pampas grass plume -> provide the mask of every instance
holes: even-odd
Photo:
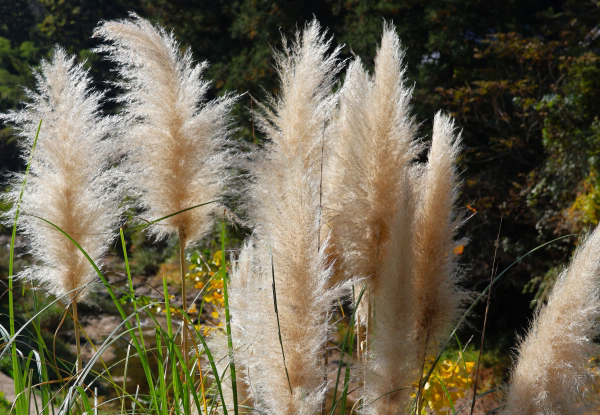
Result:
[[[577,251],[569,268],[560,275],[546,305],[536,316],[527,335],[518,347],[518,359],[511,375],[511,382],[503,415],[574,415],[583,414],[598,402],[590,401],[590,395],[595,378],[590,368],[589,359],[598,355],[599,349],[594,340],[600,333],[597,322],[600,317],[600,227],[597,228]]]
[[[82,64],[75,64],[75,56],[69,57],[61,47],[55,47],[50,61],[42,60],[40,71],[35,74],[37,91],[26,91],[30,101],[23,110],[0,116],[2,120],[14,124],[22,138],[23,158],[28,159],[39,121],[43,121],[21,205],[24,215],[19,217],[19,227],[30,242],[31,253],[41,264],[24,271],[21,275],[42,285],[45,290],[56,296],[68,295],[68,299],[78,302],[87,300],[97,278],[93,267],[75,245],[57,230],[34,216],[39,216],[53,223],[77,241],[98,265],[108,245],[114,238],[121,212],[119,205],[121,194],[119,190],[120,172],[110,167],[111,154],[114,149],[113,133],[119,120],[113,117],[102,117],[100,113],[101,93],[91,91],[91,79]],[[14,216],[23,177],[16,174],[12,181],[12,191],[7,195],[14,205],[9,216]]]
[[[173,35],[132,13],[130,20],[101,22],[93,35],[109,42],[96,50],[107,53],[109,58],[116,63],[123,81],[118,84],[125,92],[119,99],[129,120],[128,129],[123,145],[127,158],[125,165],[130,171],[129,189],[138,191],[140,203],[149,219],[157,219],[205,203],[221,200],[226,175],[226,154],[227,138],[231,131],[230,109],[237,98],[231,94],[206,103],[204,97],[210,84],[200,78],[208,63],[194,64],[190,49],[181,54],[179,44]],[[213,222],[211,214],[218,209],[219,203],[211,203],[175,215],[151,227],[150,232],[160,239],[178,231],[184,246],[195,243],[210,230]]]
[[[463,219],[454,211],[454,204],[457,196],[458,180],[455,163],[460,150],[460,135],[455,135],[455,128],[451,118],[438,112],[434,117],[433,135],[427,163],[419,184],[418,193],[421,199],[417,204],[414,233],[415,274],[414,282],[417,299],[416,303],[417,307],[415,319],[416,335],[423,353],[436,352],[437,345],[455,321],[466,296],[457,286],[458,276],[458,257],[453,251],[453,247],[457,245],[454,240],[457,230]]]
[[[361,392],[365,414],[400,413],[406,408],[412,382],[417,378],[420,365],[413,333],[414,305],[414,292],[412,284],[413,256],[412,246],[415,199],[413,187],[417,177],[413,165],[421,145],[415,140],[415,126],[409,114],[412,89],[405,87],[403,56],[399,40],[392,25],[385,24],[381,44],[376,57],[373,77],[367,74],[358,59],[350,64],[342,90],[340,112],[337,121],[337,138],[326,197],[329,217],[328,222],[333,229],[333,238],[340,269],[349,277],[364,277],[368,288],[359,307],[360,325],[365,327],[364,334],[359,333],[359,352],[364,355],[361,369],[365,389]]]
[[[227,174],[227,139],[231,132],[230,110],[238,97],[230,95],[208,102],[203,100],[210,83],[201,80],[201,74],[207,66],[206,62],[194,66],[190,48],[181,54],[175,36],[132,13],[130,20],[102,22],[93,34],[111,43],[100,47],[98,51],[108,53],[109,58],[116,63],[123,81],[119,85],[126,91],[118,100],[124,104],[124,111],[129,121],[123,146],[127,157],[124,164],[130,173],[129,187],[136,191],[140,205],[151,219],[167,218],[150,227],[150,232],[160,239],[176,232],[179,239],[182,307],[187,311],[186,271],[185,248],[202,238],[212,227],[214,214],[221,205],[215,202],[222,200]],[[188,324],[183,324],[182,345],[186,364],[189,360]]]
[[[334,171],[330,171],[333,179],[328,178],[330,190],[327,195],[328,221],[333,229],[333,236],[347,276],[366,277],[371,290],[379,283],[379,267],[382,263],[383,247],[390,238],[390,225],[399,209],[400,184],[410,164],[417,156],[419,147],[414,139],[415,127],[409,113],[412,90],[406,87],[402,62],[403,54],[394,28],[386,23],[381,45],[375,61],[375,73],[371,80],[358,60],[351,64],[342,90],[341,113],[339,118],[338,135],[334,157]]]
[[[363,414],[401,414],[405,412],[412,391],[412,383],[418,378],[421,365],[418,346],[413,335],[413,320],[415,312],[415,296],[411,278],[414,260],[411,245],[413,240],[414,198],[413,190],[408,181],[414,178],[408,175],[399,183],[400,191],[399,210],[393,220],[389,222],[390,237],[385,246],[385,254],[381,265],[378,284],[371,294],[374,311],[371,323],[374,327],[373,333],[369,340],[369,347],[364,368]]]
[[[232,276],[231,303],[233,323],[240,326],[241,345],[234,358],[248,370],[247,380],[254,408],[267,414],[315,414],[320,412],[325,392],[323,355],[330,326],[329,317],[333,301],[339,294],[339,289],[327,289],[330,275],[325,256],[328,240],[320,238],[320,171],[323,145],[327,146],[330,132],[327,122],[335,111],[336,97],[330,93],[340,66],[337,56],[340,49],[327,56],[330,45],[317,22],[312,21],[290,46],[284,41],[283,52],[276,56],[281,83],[280,94],[264,107],[260,122],[270,141],[256,157],[250,168],[253,178],[250,190],[250,218],[255,227],[253,238],[245,247],[239,259],[250,263],[239,265],[245,272]],[[275,283],[282,340],[285,357],[285,366],[278,338],[278,326],[273,301],[273,276]],[[285,367],[290,374],[288,383]]]

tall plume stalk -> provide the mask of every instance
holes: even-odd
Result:
[[[179,240],[183,310],[187,310],[185,271],[185,248],[202,238],[212,228],[213,214],[219,207],[218,201],[222,196],[226,177],[227,139],[231,131],[230,110],[237,97],[230,95],[205,103],[205,95],[210,84],[200,78],[208,63],[194,64],[190,49],[182,53],[174,35],[152,25],[146,20],[132,14],[129,20],[101,22],[94,35],[110,42],[97,50],[108,53],[109,58],[116,63],[123,81],[118,84],[124,91],[119,99],[129,120],[128,130],[123,145],[127,158],[124,164],[131,171],[129,187],[138,191],[139,203],[149,218],[157,219],[182,211],[150,227],[150,232],[159,239],[177,232]],[[184,323],[182,343],[186,364],[189,360],[188,328]]]
[[[598,355],[599,349],[594,340],[600,333],[598,322],[600,315],[600,228],[597,228],[578,250],[569,268],[560,275],[546,306],[536,316],[527,335],[518,348],[518,359],[511,375],[511,382],[503,415],[576,415],[585,413],[598,403],[591,400],[596,393],[592,388],[597,380],[590,368],[589,359]]]
[[[416,208],[414,235],[414,251],[415,259],[414,282],[416,298],[415,333],[419,347],[422,351],[421,360],[429,353],[436,353],[438,344],[456,321],[461,306],[467,295],[457,287],[458,274],[458,258],[452,249],[464,241],[454,242],[457,229],[462,223],[463,218],[455,213],[454,204],[457,196],[458,178],[455,165],[460,149],[460,136],[454,133],[455,128],[450,117],[437,113],[434,120],[432,141],[425,170],[419,184],[419,201]]]
[[[18,227],[29,240],[31,252],[40,265],[30,267],[21,273],[21,277],[35,281],[51,294],[57,296],[67,296],[73,309],[77,350],[77,370],[82,369],[77,308],[77,303],[88,300],[97,278],[93,267],[73,243],[57,230],[36,217],[41,217],[59,227],[77,241],[98,266],[108,245],[114,238],[121,212],[119,205],[121,197],[118,170],[111,168],[111,154],[114,150],[113,132],[118,124],[118,118],[101,117],[100,102],[103,94],[91,91],[91,78],[81,64],[75,64],[75,57],[69,57],[61,47],[55,47],[51,61],[42,61],[40,71],[35,74],[37,91],[25,91],[30,101],[21,111],[0,115],[0,119],[14,125],[22,138],[22,157],[28,160],[39,122],[43,120],[21,205],[24,215],[19,217]],[[6,196],[13,204],[13,210],[7,215],[14,217],[22,180],[22,174],[15,174],[12,179],[12,191]]]
[[[411,383],[418,374],[417,349],[412,337],[412,323],[414,316],[414,294],[411,282],[413,225],[415,202],[413,184],[417,177],[412,164],[416,158],[420,147],[415,138],[415,126],[409,114],[412,90],[405,86],[403,55],[394,27],[385,24],[381,45],[376,56],[374,76],[367,75],[358,60],[350,65],[342,92],[341,113],[338,118],[336,150],[332,169],[331,190],[327,193],[328,223],[333,229],[336,256],[342,260],[340,267],[347,276],[365,277],[368,287],[359,311],[359,353],[363,355],[364,409],[367,413],[397,413],[405,408]]]
[[[255,226],[252,240],[246,245],[238,263],[238,269],[232,278],[230,301],[234,323],[240,330],[240,346],[236,351],[236,361],[246,368],[248,389],[254,407],[265,414],[319,414],[325,393],[323,351],[330,328],[329,317],[333,301],[339,293],[339,288],[328,289],[330,274],[325,255],[328,240],[320,236],[320,213],[321,169],[323,147],[328,145],[330,130],[328,123],[335,108],[337,96],[331,94],[332,85],[341,65],[337,59],[339,48],[327,56],[330,43],[314,20],[289,46],[284,39],[283,52],[276,55],[280,82],[280,93],[264,110],[259,124],[270,140],[264,151],[259,153],[249,168],[254,178],[250,191],[249,217]],[[277,314],[274,305],[274,291],[277,299]]]

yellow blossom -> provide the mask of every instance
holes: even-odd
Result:
[[[222,251],[218,250],[220,251],[216,251],[213,256],[212,263],[218,266],[220,266],[222,262]]]

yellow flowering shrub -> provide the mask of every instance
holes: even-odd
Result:
[[[201,303],[199,309],[194,302],[189,312],[201,314],[204,309],[204,305],[208,303],[212,305],[212,311],[209,316],[216,321],[216,328],[221,328],[223,324],[220,318],[224,307],[223,276],[221,272],[221,267],[223,259],[223,254],[221,250],[217,251],[208,259],[200,252],[196,251],[187,257],[189,265],[186,279],[193,284],[194,288],[202,291]],[[202,325],[195,326],[205,337],[214,327]],[[230,266],[229,262],[225,262],[225,275],[229,270]]]
[[[465,397],[472,386],[473,379],[472,374],[475,362],[465,362],[459,358],[456,363],[449,360],[444,360],[438,363],[427,383],[425,385],[421,394],[422,410],[421,415],[437,414],[440,415],[449,415],[455,413],[454,405],[457,400]],[[428,373],[435,358],[429,358],[424,371],[424,376]]]

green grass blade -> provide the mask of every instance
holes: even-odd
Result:
[[[180,398],[183,398],[184,409],[184,413],[189,413],[189,394],[186,390],[189,386],[189,384],[184,385],[181,381],[177,367],[177,351],[179,346],[175,344],[175,337],[173,333],[170,299],[166,280],[163,276],[163,287],[165,299],[165,307],[166,311],[168,335],[167,344],[168,350],[171,358],[174,389],[176,393],[175,405],[174,405],[179,413],[179,406]],[[186,367],[186,362],[181,354],[181,360],[179,360],[181,367]],[[183,371],[187,374],[187,369]],[[163,381],[163,376],[161,376],[161,381]]]
[[[122,390],[126,392],[127,382],[128,366],[129,362],[131,345],[129,344],[128,343],[127,349],[124,367],[123,376],[123,383]],[[124,396],[121,403],[121,413],[125,413],[125,401]]]
[[[41,314],[52,306],[62,298],[67,298],[69,294],[70,294],[78,289],[75,289],[60,296],[56,299],[51,302],[36,314],[24,323],[19,330],[17,330],[13,336],[12,335],[10,339],[4,346],[4,347],[0,353],[0,358],[2,358],[7,350],[12,350],[12,345],[16,343],[16,338],[24,331],[25,331],[28,326],[33,323],[36,317]],[[20,352],[17,350],[18,354]]]
[[[344,387],[342,392],[341,401],[341,406],[340,411],[341,415],[345,415],[347,400],[348,391],[350,379],[350,371],[351,371],[349,363],[348,363],[345,368]],[[349,329],[351,332],[350,339],[350,343],[347,350],[353,350],[354,335],[353,331],[355,326],[353,324]]]
[[[355,321],[356,312],[364,294],[366,288],[366,284],[361,290],[352,314],[349,327],[343,342],[342,347],[342,351],[338,365],[335,387],[334,388],[333,400],[334,404],[331,409],[330,415],[333,415],[337,405],[337,390],[339,385],[339,381],[343,363],[343,356],[347,349],[348,341],[351,332],[352,334]],[[354,285],[353,287],[353,296],[354,294]],[[349,362],[351,358],[349,355]],[[352,340],[353,343],[353,337]],[[348,370],[348,368],[345,369]]]
[[[49,415],[49,411],[50,393],[48,382],[48,376],[46,364],[45,353],[47,349],[45,342],[41,333],[41,321],[38,309],[37,293],[34,288],[33,293],[34,312],[35,318],[33,323],[36,333],[36,339],[37,349],[39,352],[40,383],[42,383],[40,389],[42,404],[42,415]]]
[[[224,301],[226,325],[226,329],[229,355],[229,363],[231,374],[232,393],[233,397],[234,414],[238,415],[238,408],[237,385],[236,372],[234,360],[234,351],[231,332],[231,322],[228,295],[228,282],[226,270],[225,249],[225,224],[223,219],[221,226],[221,272],[224,290]],[[222,405],[226,405],[224,401]],[[289,384],[289,377],[288,382]]]
[[[168,415],[168,406],[167,404],[168,400],[167,396],[165,376],[162,375],[165,374],[165,369],[163,365],[163,361],[162,342],[161,330],[157,326],[156,331],[156,348],[158,368],[159,393],[161,405],[160,411],[158,407],[156,410],[164,415]],[[176,372],[174,372],[173,376],[176,376]]]
[[[466,363],[466,358],[464,357],[464,353],[466,348],[468,344],[468,341],[464,350],[457,334],[454,335],[454,336],[457,342],[459,354],[459,361],[460,359],[463,366],[464,373],[468,381],[468,373]]]
[[[93,415],[93,410],[88,398],[85,392],[83,387],[77,385],[76,389],[81,397],[81,400],[83,404],[84,408],[84,409],[89,415]]]
[[[189,371],[184,371],[186,381],[186,385],[191,385],[184,388],[181,383],[179,377],[175,377],[175,381],[177,382],[178,388],[186,393],[190,393],[196,406],[199,415],[203,414],[202,413],[199,398],[194,385],[193,379]],[[170,339],[171,352],[174,356],[173,361],[179,361],[181,366],[184,364],[184,359],[178,346],[175,342],[174,339]],[[187,399],[183,401],[185,405],[188,401]],[[185,413],[186,414],[190,413],[188,408]],[[217,377],[216,379],[221,379]]]
[[[210,204],[219,202],[217,199],[212,201],[206,202],[186,208],[179,211],[175,212],[154,220],[148,222],[143,224],[131,227],[129,229],[133,230],[147,227],[169,218],[188,211],[204,206]]]
[[[439,376],[435,375],[434,375],[440,384],[444,392],[444,393],[448,399],[453,414],[456,413],[453,401],[449,392],[445,384],[442,379]]]
[[[122,246],[123,251],[124,259],[128,281],[129,290],[132,300],[134,311],[136,314],[136,323],[139,329],[139,335],[141,346],[145,349],[143,333],[142,334],[141,324],[139,316],[137,312],[137,301],[135,297],[135,291],[133,285],[129,263],[125,239],[123,229],[121,226],[119,229]]]
[[[270,257],[271,262],[272,278],[272,287],[274,304],[274,308],[276,316],[278,331],[279,340],[282,353],[283,363],[289,388],[290,394],[293,394],[290,380],[289,373],[287,368],[282,338],[281,331],[278,309],[277,305],[276,288],[274,266],[273,257],[271,247],[267,245]]]
[[[41,128],[42,120],[40,120],[30,153],[28,162],[23,180],[19,197],[15,211],[15,216],[13,224],[9,255],[8,286],[9,314],[9,330],[11,338],[15,336],[15,318],[13,292],[14,252],[14,248],[16,236],[17,224],[22,200],[26,183],[38,138]],[[23,383],[21,377],[22,377],[20,363],[17,356],[16,344],[14,341],[12,345],[11,361],[12,365],[15,395],[19,396],[22,391]],[[22,401],[25,399],[18,397],[15,402],[17,410],[24,414],[27,409]]]
[[[27,378],[26,387],[26,394],[27,414],[29,415],[31,410],[32,392],[33,369],[29,369]],[[29,363],[28,361],[28,365],[29,367]],[[31,358],[31,353],[30,356]],[[37,408],[37,403],[36,406]]]
[[[222,391],[221,382],[215,362],[214,358],[203,337],[201,333],[196,329],[196,333],[202,345],[207,357],[210,366],[215,378],[215,382],[219,395],[221,402],[225,402],[224,396]],[[223,405],[223,415],[229,415],[227,410],[226,405]],[[184,317],[189,320],[189,316],[184,312]]]
[[[112,288],[98,267],[86,251],[69,235],[59,227],[46,219],[33,215],[32,216],[48,224],[60,232],[72,242],[86,258],[92,266],[102,281],[122,318],[126,324],[128,331],[131,331],[131,336],[142,363],[148,384],[150,393],[154,406],[158,408],[158,401],[155,392],[153,376],[149,366],[147,356],[137,337],[132,331],[132,327],[128,320],[129,320]]]

